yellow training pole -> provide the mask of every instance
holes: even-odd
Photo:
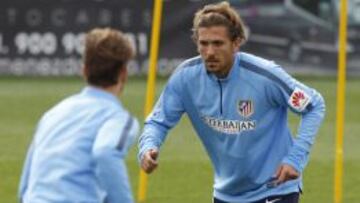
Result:
[[[343,177],[343,142],[344,124],[345,102],[346,76],[346,62],[347,28],[347,0],[341,0],[340,4],[339,37],[338,67],[337,97],[336,128],[336,145],[335,162],[334,185],[334,203],[342,203],[342,190],[343,185],[342,181]]]
[[[162,0],[155,0],[154,3],[153,17],[152,28],[151,40],[150,55],[150,61],[148,73],[147,87],[145,107],[144,109],[145,117],[151,112],[153,104],[155,92],[155,86],[156,74],[158,55],[159,48],[160,30],[161,24],[162,4]],[[148,178],[146,173],[142,170],[140,170],[139,186],[138,193],[138,198],[139,202],[143,202],[146,199],[147,183]]]

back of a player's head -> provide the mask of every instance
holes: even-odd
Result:
[[[96,28],[87,33],[85,41],[84,64],[84,76],[88,84],[101,87],[108,87],[117,84],[119,76],[121,69],[125,69],[129,60],[131,60],[134,56],[135,52],[130,42],[127,38],[122,32],[109,28]]]
[[[246,39],[245,34],[245,28],[243,23],[240,17],[236,11],[231,7],[230,7],[229,3],[224,1],[216,4],[205,5],[207,6],[196,12],[193,22],[193,27],[192,29],[193,33],[192,37],[196,42],[198,38],[198,29],[202,27],[207,27],[205,28],[216,26],[223,26],[227,28],[229,34],[229,38],[233,41],[239,38],[242,42]]]

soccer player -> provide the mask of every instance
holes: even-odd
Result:
[[[262,203],[274,202],[279,203],[297,203],[302,189],[302,173],[307,163],[310,150],[320,125],[324,117],[325,107],[323,98],[317,91],[301,83],[286,73],[280,66],[273,62],[248,53],[239,52],[240,45],[245,41],[244,26],[237,12],[225,2],[208,5],[196,13],[193,23],[193,38],[197,46],[200,56],[187,60],[180,65],[169,80],[156,105],[146,121],[144,129],[139,141],[139,158],[141,166],[145,172],[150,173],[158,166],[158,160],[159,150],[167,135],[169,130],[176,125],[183,113],[188,115],[197,134],[205,148],[213,165],[215,176],[213,197],[215,203],[247,203],[251,202]],[[288,124],[287,109],[301,116],[301,120],[296,137],[292,137]]]
[[[90,31],[86,36],[83,74],[87,84],[81,92],[65,99],[56,105],[44,114],[38,124],[32,143],[28,152],[23,171],[19,191],[20,202],[27,203],[81,202],[92,203],[132,203],[133,201],[124,159],[130,146],[134,141],[139,129],[138,123],[121,104],[117,97],[123,90],[127,77],[127,63],[134,55],[134,50],[129,41],[122,32],[108,28],[98,28]]]

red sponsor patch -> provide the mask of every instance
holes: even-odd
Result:
[[[295,88],[295,89],[291,95],[288,101],[288,104],[294,109],[300,112],[301,111],[303,111],[309,103],[310,103],[311,99],[306,93],[306,92],[298,88]]]
[[[301,101],[305,99],[304,93],[299,91],[300,92],[295,92],[293,97],[292,98],[292,102],[293,106],[297,107],[301,107],[300,106]]]

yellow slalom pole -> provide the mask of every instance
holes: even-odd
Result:
[[[144,111],[145,117],[151,112],[153,106],[155,91],[156,72],[157,66],[158,54],[159,48],[160,30],[161,24],[162,4],[162,0],[154,0],[154,4],[152,28],[151,40],[150,55],[150,59],[147,84],[146,99]],[[146,198],[147,186],[148,178],[146,173],[142,170],[140,170],[139,186],[138,193],[138,198],[139,202],[143,202]]]
[[[347,0],[341,0],[340,5],[339,33],[339,41],[338,64],[338,75],[337,90],[337,94],[336,129],[336,141],[335,162],[334,185],[334,203],[341,203],[343,198],[343,182],[342,184],[343,176],[343,149],[344,125],[345,103],[346,75],[346,64],[347,26]]]

